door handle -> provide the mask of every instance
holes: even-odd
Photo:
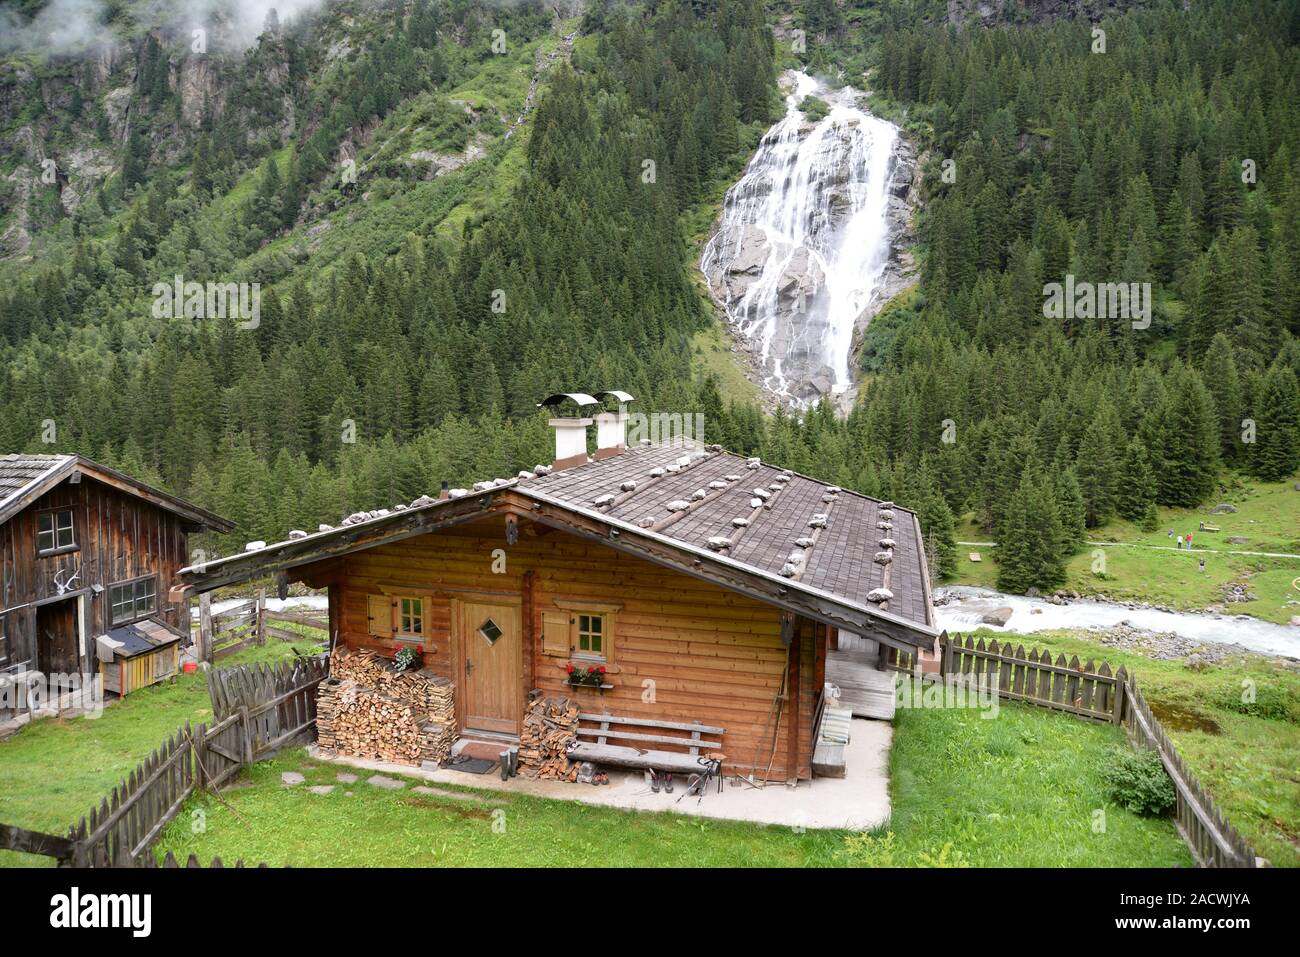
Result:
[[[468,676],[472,671],[473,667],[471,659],[467,656],[465,660],[465,674]]]

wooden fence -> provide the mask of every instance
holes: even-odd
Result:
[[[940,639],[939,677],[959,676],[977,683],[976,687],[996,689],[998,696],[1124,727],[1133,745],[1157,751],[1176,791],[1175,824],[1198,864],[1205,867],[1259,867],[1258,854],[1230,823],[1189,769],[1142,696],[1134,677],[1122,667],[1113,673],[1106,662],[1097,667],[1091,659],[1081,666],[1076,655],[1067,662],[1063,654],[1053,660],[1049,651],[998,644],[956,635]],[[916,655],[891,656],[887,667],[904,671],[902,658],[915,667]]]
[[[97,867],[138,865],[152,856],[145,853],[190,797],[202,789],[216,789],[231,779],[242,767],[271,755],[282,746],[309,740],[315,719],[315,687],[329,673],[326,655],[273,666],[241,667],[208,672],[208,682],[216,718],[215,724],[192,729],[188,724],[168,739],[69,831],[68,845],[53,845],[54,855],[70,865]],[[25,839],[34,847],[40,844],[38,837]]]
[[[328,634],[328,615],[324,610],[300,612],[274,611],[267,608],[265,593],[263,589],[255,599],[251,599],[218,613],[213,612],[211,606],[211,593],[201,594],[199,601],[198,632],[196,638],[196,653],[199,660],[213,662],[253,645],[264,645],[268,637],[291,642],[307,640],[314,636],[283,626],[296,625],[320,630],[322,641]]]
[[[1121,724],[1127,675],[1123,667],[1113,674],[1107,662],[1097,667],[1092,659],[1081,665],[1076,655],[1068,662],[1062,653],[1053,663],[1050,651],[1031,649],[1027,654],[1022,644],[1013,651],[1010,644],[1001,645],[994,639],[986,646],[983,639],[976,641],[967,636],[964,646],[959,637],[941,639],[940,675],[960,675],[982,687],[997,688],[999,696],[1115,724]]]
[[[1174,784],[1176,793],[1175,824],[1199,865],[1205,867],[1259,867],[1259,857],[1251,846],[1230,823],[1190,770],[1147,704],[1134,679],[1130,676],[1125,690],[1123,723],[1131,739],[1138,745],[1156,751]]]

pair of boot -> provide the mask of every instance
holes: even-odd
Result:
[[[659,793],[661,789],[668,793],[673,793],[674,788],[673,781],[673,777],[671,773],[661,774],[653,769],[650,769],[650,785],[652,793]]]

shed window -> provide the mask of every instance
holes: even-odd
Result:
[[[148,577],[110,585],[111,618],[113,625],[133,621],[155,613],[157,608],[156,577]]]
[[[71,509],[61,509],[41,512],[38,517],[38,550],[43,553],[76,547],[75,542],[73,513]]]

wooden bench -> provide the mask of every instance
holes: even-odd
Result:
[[[701,748],[713,751],[720,749],[724,728],[707,726],[699,722],[672,722],[604,714],[582,713],[579,720],[597,727],[579,727],[577,734],[581,740],[569,750],[569,757],[573,760],[671,772],[688,773],[701,770]],[[641,742],[682,747],[687,751],[656,750],[631,744],[610,743],[611,739],[618,742]],[[702,735],[715,735],[719,740],[705,739]],[[653,729],[651,733],[639,729]]]

